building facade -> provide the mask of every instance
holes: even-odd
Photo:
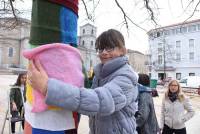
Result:
[[[138,51],[128,49],[127,51],[127,55],[129,59],[129,63],[137,73],[143,73],[148,74],[148,67],[146,66],[147,60],[147,56],[144,54]]]
[[[30,31],[30,21],[25,19],[20,19],[20,21],[21,25],[19,25],[13,29],[6,28],[6,29],[1,27],[0,30],[0,69],[9,69],[14,67],[15,68],[25,68],[27,67],[27,63],[28,61],[22,56],[21,52],[24,50],[29,49],[29,45]],[[79,27],[78,46],[78,48],[80,51],[86,71],[88,72],[93,69],[93,67],[99,63],[100,63],[100,60],[96,52],[95,45],[95,43],[97,35],[97,27],[89,23]],[[127,55],[129,58],[129,62],[136,72],[144,73],[148,73],[145,65],[146,57],[145,55],[137,51],[131,50],[127,50]],[[11,21],[13,19],[11,18],[7,18]],[[4,20],[0,20],[0,22],[2,21]]]
[[[22,55],[21,53],[23,50],[28,48],[29,35],[30,31],[30,21],[25,19],[19,18],[18,19],[18,25],[14,28],[9,27],[5,28],[6,27],[0,27],[0,67],[1,69],[5,69],[14,67],[21,68],[25,68],[25,65],[27,61],[25,59]],[[9,23],[16,21],[14,18],[1,18],[0,21],[1,23],[6,22],[11,22]]]
[[[199,54],[200,48],[200,18],[199,20],[195,20],[182,23],[175,24],[160,28],[151,30],[148,32],[149,40],[149,65],[149,70],[152,77],[158,79],[163,79],[169,77],[173,79],[178,79],[178,80],[186,76],[188,76],[195,75],[200,76],[200,52]]]
[[[95,43],[97,31],[97,28],[93,25],[89,23],[86,24],[82,26],[80,26],[78,40],[78,49],[80,50],[83,60],[85,68],[87,72],[92,69],[94,69],[92,68],[100,62],[100,61],[97,55],[95,47]]]

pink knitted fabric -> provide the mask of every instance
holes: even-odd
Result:
[[[25,57],[30,60],[34,59],[36,60],[38,59],[47,73],[50,79],[51,78],[55,78],[64,82],[80,87],[82,87],[84,82],[83,78],[82,67],[81,57],[79,51],[75,48],[65,44],[59,43],[55,43],[51,44],[43,45],[42,46],[29,50],[23,52],[24,57]],[[33,107],[32,112],[41,112],[47,110],[48,106],[45,103],[45,96],[42,95],[39,91],[35,90],[33,90],[33,99],[34,97],[32,104]]]

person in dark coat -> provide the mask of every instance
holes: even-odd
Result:
[[[147,74],[139,74],[138,85],[139,94],[138,99],[138,110],[136,113],[136,118],[137,128],[138,134],[156,134],[159,132],[159,128],[155,112],[154,105],[151,92],[152,91],[150,87],[149,89],[150,82],[149,77]]]
[[[19,74],[17,80],[15,84],[11,87],[10,92],[11,113],[13,119],[14,118],[19,116],[23,117],[24,112],[23,109],[23,103],[26,99],[25,95],[26,89],[25,82],[26,84],[26,77],[27,77],[26,73],[22,73],[24,74]],[[15,122],[11,122],[11,127],[12,133],[15,133]],[[24,127],[24,121],[22,121],[22,127]]]

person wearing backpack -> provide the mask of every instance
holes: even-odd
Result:
[[[151,92],[152,92],[151,88],[149,88],[150,82],[149,76],[146,74],[137,74],[139,75],[138,84],[139,95],[138,96],[138,111],[137,111],[135,116],[136,118],[137,128],[138,134],[155,134],[159,133],[160,130],[158,124],[155,112],[153,100]]]

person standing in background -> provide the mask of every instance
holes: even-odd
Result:
[[[160,131],[159,128],[157,120],[155,111],[154,106],[152,95],[152,89],[148,86],[150,86],[150,80],[148,75],[146,74],[137,74],[139,75],[138,84],[139,95],[138,96],[138,110],[136,113],[136,118],[137,128],[138,134],[156,134]]]
[[[11,87],[10,91],[10,95],[11,111],[12,118],[17,117],[19,114],[22,117],[24,117],[24,110],[23,108],[24,102],[26,99],[25,95],[26,89],[26,82],[27,74],[25,73],[21,73],[23,74],[19,74],[15,84]],[[11,127],[12,133],[15,133],[15,122],[11,122]],[[22,126],[24,129],[24,121],[22,121]]]
[[[161,121],[160,125],[161,125],[162,134],[186,134],[186,130],[185,123],[187,121],[193,117],[195,112],[189,100],[189,98],[186,98],[186,97],[183,93],[179,83],[177,80],[173,80],[169,82],[168,88],[165,94],[162,102],[161,113]]]

